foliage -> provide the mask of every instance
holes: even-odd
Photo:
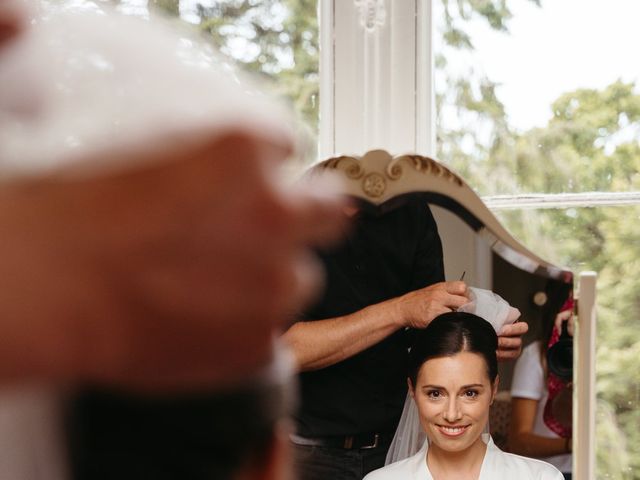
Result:
[[[618,81],[601,90],[581,89],[561,95],[552,105],[553,116],[545,127],[519,133],[510,128],[493,84],[481,76],[469,75],[454,83],[450,77],[440,84],[455,85],[455,89],[446,89],[437,97],[441,124],[453,125],[453,129],[438,128],[439,156],[472,181],[479,193],[492,194],[535,192],[556,193],[594,191],[640,191],[640,97],[634,84]],[[593,270],[599,272],[598,301],[597,383],[597,477],[619,480],[640,480],[640,370],[637,365],[640,354],[640,335],[637,324],[640,311],[640,232],[637,227],[640,216],[640,207],[623,207],[507,211],[500,214],[501,220],[514,235],[542,256],[576,271]],[[440,116],[451,103],[462,122],[442,122]],[[465,39],[456,46],[468,48],[472,46],[470,39]],[[440,65],[446,67],[446,62],[440,59]]]
[[[640,206],[509,212],[501,217],[508,228],[526,244],[556,262],[571,267],[574,271],[593,270],[599,273],[598,300],[597,385],[598,404],[597,443],[598,478],[627,479],[640,479],[640,433],[637,427],[640,423],[640,370],[636,367],[640,353],[640,336],[637,322],[640,310],[640,232],[637,227],[640,216]],[[582,89],[562,95],[553,105],[554,115],[545,128],[536,129],[514,137],[514,148],[494,150],[491,162],[509,165],[520,190],[549,192],[580,191],[637,191],[640,186],[640,143],[636,132],[640,132],[640,95],[635,92],[635,86],[618,81],[599,91]]]
[[[307,122],[316,125],[318,116],[318,26],[315,0],[264,0],[260,1],[234,0],[221,0],[208,7],[198,4],[197,10],[202,31],[208,34],[221,51],[243,65],[246,69],[258,73],[270,81],[274,92],[284,98],[289,99]]]

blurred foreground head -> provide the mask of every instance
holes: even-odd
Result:
[[[287,417],[293,408],[293,371],[291,359],[281,350],[270,366],[253,377],[241,387],[200,396],[136,397],[93,391],[78,398],[71,415],[72,465],[73,478],[77,480],[138,480],[144,478],[159,480],[187,479],[196,480],[281,480],[290,479],[289,445],[288,436],[289,428]]]
[[[308,249],[332,240],[341,228],[340,202],[331,187],[320,185],[294,190],[284,184],[279,173],[282,162],[292,154],[294,142],[289,114],[224,63],[210,47],[179,27],[120,15],[107,6],[91,2],[45,1],[30,5],[28,22],[3,13],[3,43],[0,53],[0,252],[0,306],[12,325],[0,334],[0,382],[40,379],[57,382],[96,383],[147,390],[197,388],[236,383],[264,364],[272,355],[271,339],[291,314],[307,301],[319,287],[321,273]]]

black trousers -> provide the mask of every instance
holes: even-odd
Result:
[[[294,456],[294,467],[298,480],[361,480],[368,473],[384,466],[385,459],[390,443],[385,443],[374,448],[368,449],[347,449],[319,446],[311,446],[292,444]]]

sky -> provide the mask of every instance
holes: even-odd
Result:
[[[476,25],[470,31],[475,48],[474,58],[490,79],[501,84],[497,94],[505,104],[511,124],[521,129],[545,125],[551,114],[550,104],[562,93],[579,88],[601,88],[619,79],[640,83],[640,0],[542,0],[541,9],[527,0],[512,0],[509,5],[514,15],[509,24],[511,35],[493,32],[483,25]]]

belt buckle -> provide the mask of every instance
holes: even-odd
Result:
[[[379,436],[380,435],[376,434],[374,436],[374,442],[373,444],[360,447],[360,449],[370,449],[377,448],[379,444]]]

